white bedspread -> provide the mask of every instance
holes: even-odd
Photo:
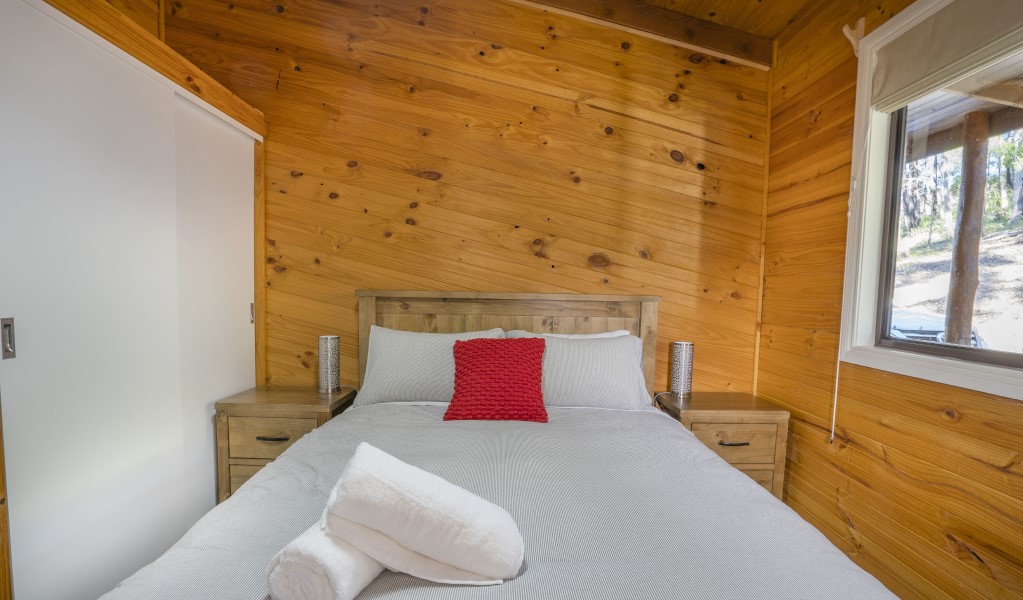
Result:
[[[682,598],[703,600],[855,598],[859,600],[895,598],[784,504],[712,453],[676,422],[659,412],[566,408],[548,408],[550,423],[463,421],[443,422],[444,406],[379,404],[350,410],[310,434],[253,477],[238,493],[205,516],[166,554],[103,597],[107,600],[178,598],[184,599],[263,600],[267,595],[265,569],[272,556],[319,518],[332,488],[359,441],[367,441],[406,462],[436,474],[508,510],[524,535],[526,551],[524,569],[516,579],[495,587],[442,585],[387,571],[365,589],[359,599],[645,599]]]

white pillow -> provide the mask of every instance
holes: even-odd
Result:
[[[550,333],[536,333],[523,330],[512,330],[505,332],[505,338],[545,337],[545,338],[584,339],[591,339],[621,337],[631,335],[628,330],[619,330],[597,333],[564,334]]]
[[[455,341],[479,338],[503,338],[503,331],[499,328],[483,331],[446,334],[400,331],[373,325],[371,328],[366,370],[362,386],[354,402],[355,406],[386,402],[419,401],[434,401],[449,402],[453,396],[455,367],[453,348]]]
[[[640,409],[651,406],[651,399],[646,388],[642,364],[643,344],[640,338],[629,335],[606,338],[572,339],[545,337],[546,345],[543,362],[542,390],[545,405],[552,406],[614,408],[623,409]]]

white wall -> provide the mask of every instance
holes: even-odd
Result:
[[[15,592],[18,599],[94,598],[166,549],[197,517],[214,505],[213,401],[253,384],[253,333],[247,314],[252,295],[252,140],[178,98],[173,88],[36,0],[7,1],[0,25],[0,163],[5,174],[0,213],[0,316],[16,318],[18,358],[0,362],[0,399],[2,403]]]

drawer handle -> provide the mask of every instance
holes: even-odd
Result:
[[[735,447],[750,446],[750,441],[740,442],[736,442],[720,441],[717,443],[721,446],[731,447]]]
[[[269,442],[285,442],[290,440],[290,436],[282,436],[278,437],[272,436],[263,436],[259,435],[254,438],[258,441]]]

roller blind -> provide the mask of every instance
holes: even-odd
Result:
[[[878,50],[872,89],[872,105],[877,111],[890,112],[905,105],[912,100],[978,70],[1007,55],[1023,49],[1023,0],[955,0]]]

